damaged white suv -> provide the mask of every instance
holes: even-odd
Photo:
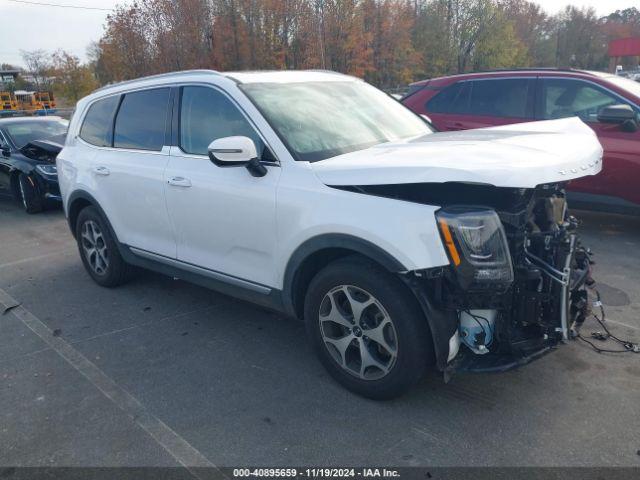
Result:
[[[447,376],[457,371],[501,371],[525,363],[544,354],[568,336],[572,322],[580,322],[587,307],[585,285],[590,281],[589,254],[576,240],[576,220],[568,215],[563,189],[568,180],[600,172],[602,149],[591,129],[576,118],[454,133],[435,133],[428,123],[382,92],[355,78],[327,71],[218,73],[211,71],[192,71],[150,77],[106,87],[79,101],[64,148],[56,160],[66,214],[87,271],[98,284],[111,287],[124,283],[135,265],[198,283],[305,320],[312,344],[329,373],[345,387],[370,398],[390,398],[407,390],[433,364]]]

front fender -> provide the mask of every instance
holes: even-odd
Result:
[[[346,242],[357,251],[364,249],[377,261],[391,271],[411,271],[448,265],[449,261],[443,246],[437,226],[435,214],[439,207],[398,200],[322,186],[300,192],[299,188],[281,187],[278,193],[278,209],[277,218],[279,249],[276,265],[288,265],[280,274],[280,285],[284,288],[291,260],[297,257],[300,253],[320,245],[340,247]]]

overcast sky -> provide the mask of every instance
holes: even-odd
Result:
[[[24,4],[9,0],[0,0],[0,17],[3,21],[0,30],[0,63],[8,63],[16,65],[23,65],[20,50],[28,50],[43,49],[52,51],[58,48],[62,48],[77,55],[82,59],[86,60],[86,48],[89,43],[100,38],[108,11],[118,4],[127,3],[122,0],[23,0],[27,2],[45,3],[103,9],[107,10],[95,10]],[[593,6],[599,14],[604,15],[616,10],[638,5],[638,0],[576,0],[572,1],[556,0],[536,0],[550,13],[555,13],[570,4],[578,6]]]

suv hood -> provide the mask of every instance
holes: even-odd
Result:
[[[594,132],[578,118],[572,118],[463,131],[434,133],[405,141],[385,143],[367,149],[345,154],[310,164],[312,169],[323,183],[333,186],[460,182],[492,185],[499,187],[533,188],[540,184],[562,182],[589,175],[594,175],[601,171],[603,150]]]

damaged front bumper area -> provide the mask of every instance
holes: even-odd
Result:
[[[460,186],[460,196],[469,200],[480,196],[487,207],[468,207],[457,204],[445,205],[437,215],[443,242],[451,260],[449,267],[413,272],[406,280],[418,297],[432,330],[437,367],[445,373],[445,381],[455,372],[502,372],[521,366],[541,357],[571,337],[572,326],[581,324],[588,313],[586,286],[592,283],[590,253],[580,243],[577,233],[578,222],[568,215],[563,184],[551,184],[532,189],[506,189],[484,186]]]

